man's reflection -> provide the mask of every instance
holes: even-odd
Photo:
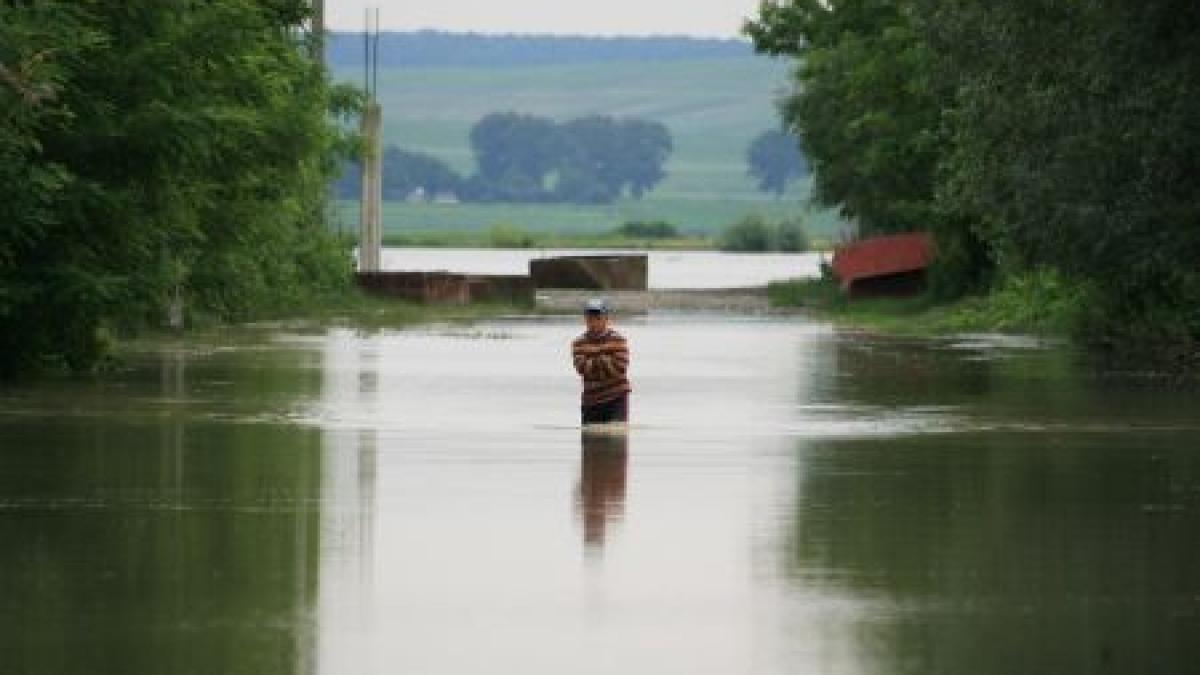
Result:
[[[608,522],[620,519],[624,511],[628,449],[628,436],[624,433],[601,433],[585,430],[582,434],[582,454],[580,483],[578,492],[577,507],[583,525],[585,545],[590,548],[603,548]]]

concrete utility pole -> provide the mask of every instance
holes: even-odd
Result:
[[[365,155],[362,161],[362,184],[359,249],[359,271],[368,273],[381,271],[382,223],[382,107],[377,103],[379,34],[379,9],[374,10],[374,29],[372,30],[371,11],[367,11],[367,29],[364,35],[364,71],[367,101],[362,117],[361,132],[365,147]]]
[[[363,113],[361,130],[366,152],[362,162],[363,170],[361,212],[361,228],[359,246],[359,272],[378,272],[381,268],[382,224],[382,151],[381,131],[382,110],[378,103],[372,100],[368,102]]]

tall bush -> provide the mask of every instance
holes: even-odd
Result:
[[[805,252],[808,248],[808,237],[802,225],[795,221],[769,222],[758,214],[747,216],[724,229],[718,237],[719,249],[730,252]]]

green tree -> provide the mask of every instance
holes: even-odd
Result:
[[[1009,280],[1049,270],[1096,303],[1085,322],[1089,340],[1200,364],[1200,227],[1200,126],[1200,42],[1200,5],[1184,0],[1071,3],[1043,0],[984,3],[971,0],[844,0],[767,0],[747,30],[760,51],[797,58],[797,90],[782,106],[788,129],[800,137],[815,170],[816,197],[825,204],[838,204],[868,232],[931,228],[938,241],[934,288],[951,295],[982,286],[996,272],[1001,289]]]
[[[844,215],[857,220],[866,232],[894,232],[928,228],[937,211],[934,205],[936,168],[944,145],[939,133],[941,112],[952,91],[943,82],[931,77],[933,55],[914,24],[909,0],[849,0],[833,3],[816,0],[764,0],[758,17],[745,26],[759,52],[797,59],[795,91],[781,103],[786,130],[801,141],[804,153],[815,169],[815,198],[822,204],[840,207]]]
[[[746,159],[749,175],[757,180],[760,191],[772,193],[778,198],[782,196],[791,181],[807,175],[809,171],[807,164],[799,148],[798,140],[782,130],[768,130],[753,139],[747,149]]]
[[[1091,335],[1154,351],[1197,354],[1200,341],[1200,226],[1200,126],[1200,42],[1200,5],[1182,0],[1156,0],[1149,2],[1059,3],[1048,0],[1016,0],[1007,3],[941,2],[922,0],[920,17],[939,55],[940,76],[957,81],[957,94],[949,126],[953,143],[945,162],[941,197],[950,210],[980,214],[976,225],[1009,270],[1049,266],[1063,271],[1071,278],[1099,289]]]
[[[796,59],[795,91],[780,104],[786,130],[801,140],[803,152],[813,168],[814,199],[825,206],[836,206],[867,235],[918,230],[932,231],[937,241],[938,255],[931,280],[935,294],[950,297],[986,287],[995,265],[992,245],[981,235],[978,218],[965,202],[941,200],[942,167],[953,141],[945,123],[954,110],[958,74],[943,66],[932,43],[941,28],[925,20],[921,3],[932,4],[931,0],[848,0],[832,3],[816,0],[764,0],[758,18],[745,26],[759,52]]]
[[[625,119],[620,122],[620,130],[622,147],[621,164],[631,197],[639,200],[667,177],[664,166],[674,149],[673,139],[667,127],[663,123],[641,119]]]
[[[476,123],[470,133],[470,141],[480,176],[492,183],[521,180],[540,186],[554,167],[559,153],[559,141],[555,123],[551,120],[531,115],[508,112],[489,114]]]
[[[346,252],[337,246],[324,225],[324,186],[337,163],[336,152],[351,145],[331,122],[330,109],[349,113],[356,99],[347,90],[331,88],[322,69],[307,57],[300,28],[310,8],[305,0],[216,0],[204,3],[167,3],[145,0],[116,3],[43,2],[0,4],[0,206],[0,363],[6,372],[49,364],[83,370],[103,355],[107,334],[159,322],[170,299],[183,296],[194,313],[236,320],[291,305],[319,289],[345,285],[350,270]]]
[[[626,193],[638,200],[666,177],[664,166],[673,149],[673,141],[668,129],[661,123],[634,118],[620,119],[599,115],[586,116],[560,124],[545,118],[514,113],[493,113],[480,120],[472,129],[471,142],[479,172],[462,184],[459,194],[466,201],[491,202],[536,202],[551,201],[590,204],[612,203]]]
[[[559,178],[555,192],[560,200],[581,203],[611,203],[627,192],[638,200],[665,178],[664,165],[673,150],[673,142],[667,128],[660,123],[637,119],[619,119],[599,114],[575,119],[561,125],[560,134],[562,153],[558,164]]]
[[[612,117],[600,115],[591,115],[568,121],[560,127],[563,141],[563,154],[560,161],[560,179],[557,189],[557,196],[562,200],[583,203],[609,203],[616,200],[621,194],[626,181],[622,168],[623,136],[620,124]]]

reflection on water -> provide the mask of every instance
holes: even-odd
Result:
[[[576,422],[579,389],[566,351],[577,321],[535,318],[489,323],[475,330],[260,332],[209,345],[148,345],[134,353],[129,370],[100,382],[58,382],[0,392],[0,671],[4,673],[708,673],[1176,673],[1198,661],[1200,621],[1200,429],[1193,395],[1096,374],[1059,346],[978,337],[960,340],[881,339],[803,321],[654,314],[620,324],[631,342],[638,421],[624,435],[581,434]]]
[[[254,673],[311,673],[316,647],[314,621],[319,563],[317,510],[312,507],[321,485],[319,437],[313,430],[275,426],[216,424],[189,414],[189,403],[198,392],[183,352],[165,350],[158,363],[146,363],[128,389],[63,391],[51,385],[40,393],[45,410],[3,418],[0,469],[0,671],[7,673]],[[257,396],[279,386],[302,394],[309,383],[295,375],[293,359],[283,371],[230,381],[227,396]],[[76,416],[74,406],[116,397],[151,398],[170,402],[146,415]]]
[[[1200,480],[1194,449],[1173,435],[1100,437],[1084,434],[1049,439],[1023,434],[966,434],[952,442],[920,436],[879,441],[847,441],[812,444],[803,451],[807,469],[796,490],[800,497],[791,530],[786,573],[799,588],[818,587],[855,599],[864,609],[844,627],[862,635],[857,654],[871,660],[871,673],[932,672],[1188,672],[1200,656],[1194,637],[1200,624],[1200,548],[1194,535],[1200,530],[1197,490]]]
[[[851,652],[825,661],[829,672],[914,673],[1188,672],[1200,656],[1194,636],[1200,627],[1200,540],[1200,461],[1194,399],[1186,394],[1096,375],[1059,350],[1010,351],[979,343],[881,340],[861,337],[834,345],[840,377],[829,381],[831,399],[884,409],[953,404],[960,420],[954,433],[799,441],[795,510],[789,516],[782,571],[800,598],[815,591],[841,596],[852,609],[840,613],[839,633],[856,636]]]
[[[610,433],[585,431],[581,434],[582,456],[577,505],[583,528],[585,545],[597,549],[603,549],[609,524],[620,520],[624,515],[628,458],[628,434],[623,432]]]

